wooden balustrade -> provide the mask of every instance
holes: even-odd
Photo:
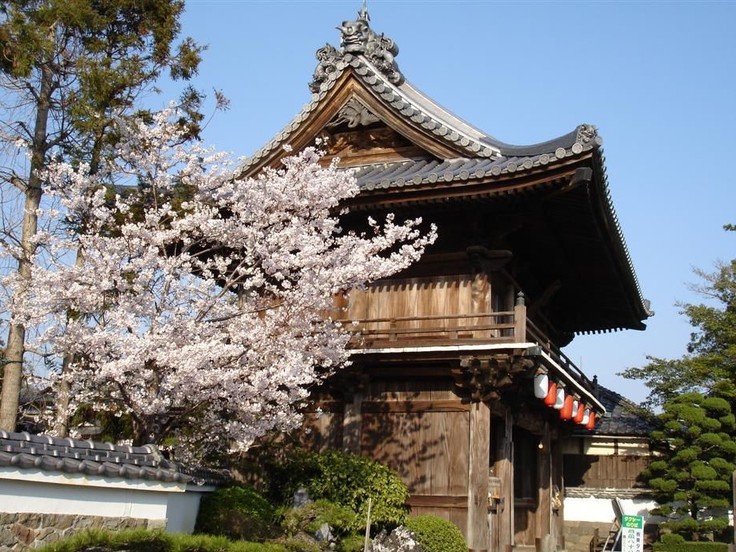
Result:
[[[538,345],[563,368],[573,375],[587,387],[592,389],[594,385],[572,361],[528,318],[523,294],[519,293],[514,310],[510,311],[414,316],[404,316],[377,318],[354,319],[352,327],[356,334],[349,344],[354,349],[373,349],[403,347],[415,347],[472,344],[534,343]]]
[[[428,343],[437,345],[449,342],[455,344],[462,342],[513,342],[518,326],[515,310],[501,312],[446,315],[415,316],[363,319],[354,321],[354,328],[357,334],[351,345],[356,348],[371,348],[410,343],[413,347]]]

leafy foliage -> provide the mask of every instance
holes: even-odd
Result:
[[[329,525],[334,535],[338,537],[348,536],[356,527],[356,514],[348,508],[323,499],[319,499],[299,507],[288,509],[284,514],[281,526],[290,536],[302,532],[312,535],[325,523]]]
[[[99,552],[112,552],[118,550],[125,550],[129,552],[288,552],[286,547],[278,544],[268,543],[255,543],[244,541],[231,541],[223,537],[216,537],[204,535],[185,535],[138,529],[139,530],[109,531],[91,530],[83,532],[41,548],[38,552],[81,552],[93,549]]]
[[[259,541],[274,534],[274,509],[268,501],[253,489],[244,485],[236,485],[222,488],[211,494],[204,496],[201,502],[194,532],[212,535],[221,535],[231,539],[237,539]]]
[[[726,509],[730,506],[731,492],[730,484],[732,473],[736,468],[736,442],[733,437],[736,426],[729,402],[720,397],[705,397],[699,393],[688,393],[666,402],[663,413],[658,416],[660,428],[652,433],[653,446],[662,451],[662,458],[654,461],[642,472],[642,476],[655,493],[655,499],[664,506],[659,509],[659,513],[673,517],[664,525],[675,533],[688,535],[722,531],[727,523],[725,516],[702,520],[702,510]]]
[[[717,542],[705,542],[701,541],[693,542],[686,542],[684,541],[679,543],[659,542],[654,543],[653,548],[654,552],[725,552],[729,549],[728,544]]]
[[[456,525],[449,521],[439,517],[430,515],[420,515],[422,516],[411,517],[407,519],[406,526],[416,537],[424,552],[466,552],[468,548],[464,538],[460,530]]]
[[[378,529],[400,525],[404,523],[407,513],[406,501],[409,497],[408,489],[398,475],[385,466],[365,457],[334,451],[323,453],[315,453],[304,451],[294,451],[286,460],[273,463],[267,468],[267,475],[275,501],[288,505],[297,489],[304,488],[313,499],[324,499],[348,508],[357,514],[354,528],[358,529],[365,523],[368,505],[368,497],[372,500],[371,511],[371,524]]]

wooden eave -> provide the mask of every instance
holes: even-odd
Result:
[[[592,157],[589,153],[580,157],[568,159],[558,164],[532,170],[498,176],[470,177],[465,179],[377,190],[362,189],[360,194],[346,203],[347,208],[354,211],[371,210],[390,210],[403,207],[445,203],[470,202],[527,196],[542,193],[564,193],[566,189],[578,184],[572,180],[578,168],[588,166]]]

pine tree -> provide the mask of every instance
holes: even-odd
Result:
[[[664,402],[663,411],[658,417],[662,429],[652,432],[652,446],[661,453],[661,457],[652,462],[642,473],[642,477],[652,489],[656,500],[661,506],[653,512],[672,517],[665,525],[673,531],[689,538],[695,537],[702,538],[708,533],[724,531],[728,526],[727,511],[731,503],[731,478],[736,466],[736,441],[733,436],[736,429],[736,420],[728,400],[713,396],[707,397],[699,393],[688,393]]]
[[[15,428],[23,371],[27,327],[14,314],[14,303],[21,299],[31,281],[33,259],[37,259],[38,212],[43,200],[43,172],[51,160],[65,159],[89,165],[93,172],[118,138],[110,127],[114,119],[138,111],[140,95],[166,70],[173,79],[188,79],[197,71],[201,50],[191,39],[184,39],[175,46],[180,29],[179,18],[184,7],[181,0],[9,0],[0,5],[0,75],[5,92],[1,108],[4,122],[0,136],[3,158],[0,168],[0,185],[5,196],[14,188],[20,206],[18,220],[4,220],[1,252],[12,260],[19,283],[14,289],[17,296],[8,298],[6,316],[9,328],[5,352],[0,407],[0,429],[11,430]],[[182,100],[190,107],[191,134],[195,133],[201,116],[196,113],[200,97],[194,90],[186,89]],[[9,217],[10,210],[5,207],[3,215]],[[28,151],[28,161],[20,154]]]

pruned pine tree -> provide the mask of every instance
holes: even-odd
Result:
[[[0,5],[0,76],[3,92],[0,98],[0,184],[4,217],[0,242],[5,268],[14,272],[13,296],[5,296],[3,319],[8,325],[8,336],[5,348],[0,406],[0,429],[15,429],[26,348],[26,324],[15,312],[16,301],[22,299],[31,283],[34,260],[38,260],[39,209],[43,203],[43,174],[50,161],[60,159],[87,166],[93,174],[118,138],[110,124],[117,118],[132,114],[140,109],[139,99],[165,71],[174,79],[188,79],[196,72],[200,59],[201,48],[190,39],[178,40],[183,2],[179,0],[7,0]],[[195,134],[201,117],[197,112],[200,95],[191,89],[186,89],[182,98],[188,109],[188,136]]]
[[[671,517],[665,526],[688,539],[702,539],[711,534],[719,536],[729,527],[728,510],[732,503],[731,479],[736,466],[736,420],[728,400],[713,396],[707,397],[699,393],[687,393],[664,402],[663,411],[658,417],[660,428],[652,433],[653,446],[661,454],[642,473],[643,479],[653,491],[656,500],[661,506],[653,512]]]

